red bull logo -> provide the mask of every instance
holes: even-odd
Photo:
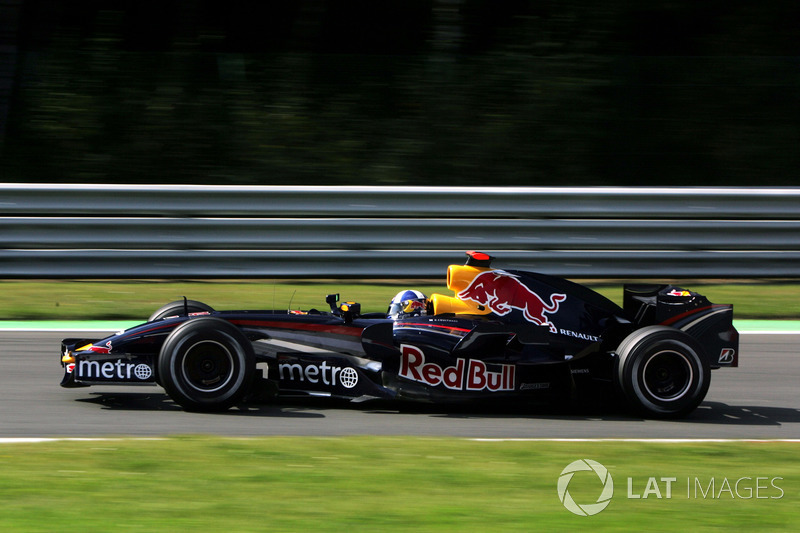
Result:
[[[468,287],[457,294],[458,298],[487,306],[491,311],[500,316],[506,315],[514,309],[521,310],[526,320],[536,324],[549,327],[552,332],[557,332],[556,328],[544,314],[554,314],[558,311],[560,303],[566,300],[566,294],[551,294],[549,303],[545,302],[540,296],[531,290],[515,276],[502,270],[492,270],[480,274],[474,278]]]
[[[406,313],[412,313],[418,311],[426,311],[426,306],[424,302],[417,300],[409,300],[403,311]]]

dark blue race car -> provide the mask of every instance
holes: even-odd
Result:
[[[468,252],[466,264],[447,267],[447,287],[454,295],[433,294],[428,297],[415,290],[401,291],[392,301],[387,313],[361,314],[359,303],[339,303],[337,294],[327,296],[325,311],[217,311],[199,301],[174,301],[155,312],[147,322],[102,340],[67,338],[62,343],[63,386],[151,384],[162,386],[174,401],[191,411],[218,411],[233,407],[255,390],[271,390],[277,397],[303,395],[322,396],[355,400],[388,399],[430,402],[487,401],[540,402],[594,401],[596,397],[617,397],[645,417],[682,417],[697,407],[708,392],[712,368],[738,365],[738,334],[732,324],[733,306],[713,304],[698,293],[669,285],[625,285],[622,308],[587,287],[553,276],[491,267],[492,257],[480,252]]]

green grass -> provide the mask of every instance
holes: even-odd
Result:
[[[362,303],[362,312],[385,311],[392,297],[401,289],[411,287],[430,292],[447,292],[446,287],[429,284],[365,284],[348,282],[292,281],[245,281],[229,282],[205,281],[0,281],[0,320],[97,319],[146,319],[153,311],[166,303],[186,297],[204,302],[219,310],[256,309],[328,309],[325,299],[326,294],[339,293],[342,301],[357,301]]]
[[[0,444],[0,527],[4,531],[99,531],[348,531],[540,531],[585,529],[639,531],[779,531],[795,529],[800,485],[800,463],[796,461],[800,445],[788,443],[707,443],[673,444],[635,443],[478,442],[459,439],[388,437],[303,438],[286,437],[241,439],[202,437],[182,437],[159,440],[118,440],[83,442]],[[604,464],[613,477],[615,491],[609,507],[593,517],[579,517],[566,510],[557,497],[557,481],[563,468],[574,460],[589,458]],[[589,503],[600,495],[600,481],[589,472],[578,472],[569,486],[570,494],[580,503]],[[628,499],[627,480],[630,476],[634,494],[642,494],[650,477],[675,477],[670,500],[660,480],[662,498]],[[695,477],[706,489],[712,478],[716,481],[715,498],[693,493]],[[749,477],[740,484],[739,496],[720,490],[726,478],[732,490],[736,480]],[[745,488],[761,484],[758,499]]]
[[[144,319],[160,306],[183,296],[204,302],[217,309],[326,309],[325,294],[340,293],[342,301],[359,301],[364,312],[385,311],[393,295],[403,288],[416,288],[428,294],[435,292],[451,294],[441,283],[405,281],[373,283],[283,280],[279,281],[7,281],[0,281],[0,320],[67,320]],[[781,319],[800,319],[800,283],[747,283],[711,284],[683,281],[684,286],[702,293],[715,303],[734,303],[736,318]],[[622,297],[622,284],[590,283],[595,289],[620,305]]]

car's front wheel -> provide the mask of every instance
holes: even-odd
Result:
[[[172,399],[186,410],[195,411],[224,411],[239,402],[251,386],[255,371],[255,357],[251,343],[237,328],[228,322],[217,318],[204,317],[190,320],[175,329],[164,342],[158,358],[159,381]]]
[[[166,304],[152,313],[147,322],[152,322],[167,317],[196,313],[210,313],[214,311],[212,307],[202,302],[191,300],[178,300]]]
[[[618,357],[615,379],[628,404],[642,415],[659,418],[674,418],[684,416],[696,408],[706,396],[710,383],[710,366],[702,348],[695,339],[682,331],[663,326],[651,326],[637,330],[624,339],[617,350]]]

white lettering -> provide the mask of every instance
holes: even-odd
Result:
[[[98,361],[92,361],[80,360],[78,364],[78,369],[77,376],[91,378],[100,375],[100,366]]]
[[[322,379],[324,384],[326,385],[330,385],[327,375],[328,366],[326,361],[323,360],[320,366],[320,367],[322,374]]]
[[[782,488],[775,484],[776,479],[777,480],[782,480],[785,478],[781,477],[774,477],[776,478],[772,478],[770,483],[772,486],[780,491],[780,496],[772,496],[773,499],[781,499],[784,495],[785,494]]]
[[[294,372],[296,369],[298,377],[296,380],[303,381],[303,369],[301,365],[297,364],[288,364],[284,363],[279,365],[279,376],[281,380],[287,379],[293,381],[295,380],[294,376]],[[284,378],[284,370],[287,370],[289,374],[288,378]]]
[[[646,499],[651,496],[654,496],[658,499],[665,497],[669,499],[672,497],[672,483],[678,480],[674,477],[663,477],[659,478],[653,477],[649,477],[644,491],[641,495],[633,493],[633,479],[629,477],[628,480],[628,499]],[[665,496],[662,496],[659,480],[666,484],[666,489]]]
[[[740,492],[739,486],[740,482],[745,480],[750,481],[753,479],[750,477],[742,477],[736,481],[735,486],[734,486],[737,497],[744,499],[751,499],[753,494],[752,487],[748,484],[745,488],[747,492],[747,496],[742,496]]]
[[[766,477],[751,477],[745,476],[732,481],[724,477],[720,483],[713,476],[705,486],[699,478],[694,477],[694,499],[701,498],[721,499],[726,493],[732,499],[770,499],[768,498],[779,499],[784,496],[784,490],[775,483],[783,478],[779,477],[772,478]],[[771,487],[778,490],[781,494],[773,496],[762,494]],[[687,499],[692,497],[691,489],[692,478],[687,478]]]
[[[719,500],[728,495],[732,499],[750,499],[754,498],[765,499],[782,499],[786,492],[777,484],[783,477],[751,477],[745,476],[734,480],[726,477],[721,479],[713,477],[706,480],[696,477],[686,477],[686,498]],[[634,489],[635,482],[632,477],[627,477],[627,499],[647,499],[651,497],[671,499],[673,495],[673,484],[679,479],[675,477],[649,477],[641,494]],[[778,492],[770,496],[764,493],[772,488]]]
[[[658,499],[661,499],[661,495],[656,478],[650,477],[644,492],[642,496],[643,499],[647,499],[651,495],[655,494]]]
[[[677,480],[677,478],[673,477],[662,477],[661,480],[662,482],[666,482],[666,498],[671,498],[672,492],[672,482],[678,481]]]
[[[638,494],[633,494],[632,488],[633,482],[632,478],[628,476],[627,480],[627,484],[628,492],[627,497],[630,499],[638,499],[642,497]]]
[[[723,478],[723,482],[717,495],[717,499],[721,498],[723,492],[727,492],[733,500],[735,498],[729,482],[727,478]]]
[[[703,486],[698,478],[695,478],[695,490],[694,497],[697,498],[697,491],[698,485],[700,488],[700,492],[703,498],[706,498],[709,493],[713,499],[714,495],[715,481],[712,477],[706,490],[703,490]]]
[[[320,383],[330,387],[337,386],[337,375],[340,376],[338,384],[341,384],[342,370],[350,368],[349,373],[345,374],[349,380],[352,375],[357,375],[353,369],[349,367],[330,366],[326,361],[321,361],[319,365],[310,364],[305,366],[299,363],[280,363],[278,366],[278,372],[279,380],[286,381],[306,382],[316,385]],[[355,385],[356,377],[352,385],[347,385],[348,389]]]
[[[761,486],[760,483],[763,479],[765,481],[769,479],[770,478],[762,477],[757,477],[756,480],[756,499],[766,499],[769,497],[767,496],[760,496],[760,490],[765,489],[767,489],[767,486]]]
[[[580,339],[595,342],[599,342],[600,338],[596,336],[564,329],[559,329],[559,333],[564,336],[567,336]]]
[[[76,366],[77,371],[76,375],[78,379],[90,380],[95,379],[103,379],[115,381],[120,381],[131,380],[140,381],[147,380],[152,374],[149,365],[142,363],[137,364],[128,362],[122,359],[118,359],[114,361],[105,361],[103,362],[87,360],[80,360]],[[141,365],[149,370],[142,375],[137,375],[136,368]]]

